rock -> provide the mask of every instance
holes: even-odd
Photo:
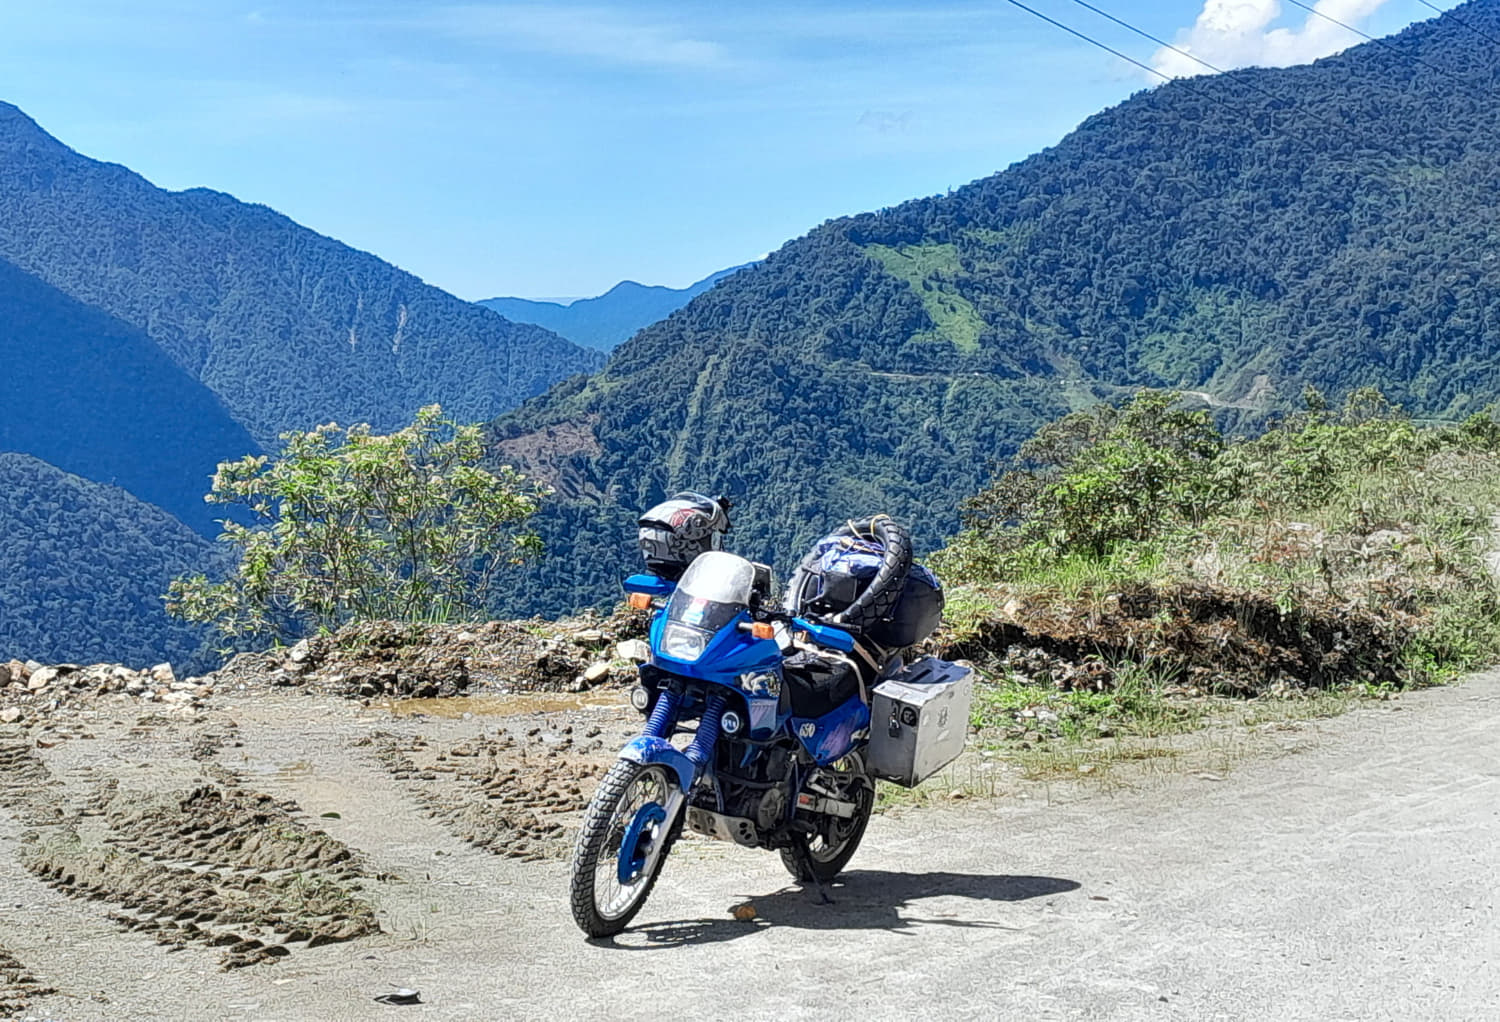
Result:
[[[151,679],[161,684],[169,684],[176,680],[174,671],[170,663],[162,663],[152,667],[149,672]]]
[[[146,681],[141,675],[135,675],[125,681],[125,692],[132,694],[138,694],[146,688]]]
[[[615,648],[616,656],[621,659],[641,663],[648,661],[650,656],[650,649],[648,643],[639,639],[633,639],[618,643]]]
[[[27,685],[28,691],[39,691],[46,688],[60,673],[59,669],[55,667],[43,667],[31,672]]]
[[[476,641],[480,638],[476,633],[468,631],[460,631],[455,638],[455,641],[461,643],[471,643]]]
[[[599,661],[589,666],[582,675],[584,681],[590,684],[596,683],[608,675],[611,667],[607,661]]]
[[[19,720],[21,716],[21,711],[19,707],[11,706],[0,710],[0,723],[13,723]]]
[[[589,628],[574,632],[571,637],[573,643],[583,646],[596,645],[602,643],[605,638],[604,633],[598,629]]]
[[[311,647],[309,639],[302,639],[292,647],[287,655],[288,661],[295,664],[301,664],[308,660],[311,653]]]
[[[27,660],[23,666],[23,673],[28,677],[37,670],[41,669],[43,665],[36,661],[32,660]]]
[[[8,664],[0,664],[0,688],[8,686],[12,679],[11,671]]]

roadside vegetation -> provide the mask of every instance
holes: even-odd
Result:
[[[225,520],[222,539],[235,553],[233,572],[217,582],[202,574],[177,577],[167,595],[167,612],[190,621],[212,624],[227,636],[298,637],[312,631],[326,633],[353,622],[385,621],[439,623],[483,618],[499,572],[540,554],[541,542],[526,526],[547,492],[507,466],[481,468],[481,428],[445,420],[438,405],[421,408],[412,424],[388,435],[374,434],[367,424],[341,428],[331,423],[306,432],[283,433],[280,456],[255,455],[218,465],[208,502],[238,507],[251,521]]]
[[[1039,431],[984,490],[964,503],[965,529],[933,560],[950,593],[942,653],[972,658],[983,670],[971,720],[985,742],[1036,775],[1108,765],[1110,756],[1170,756],[1173,736],[1230,719],[1253,724],[1341,712],[1354,698],[1439,683],[1500,658],[1500,594],[1488,562],[1500,502],[1500,426],[1485,412],[1455,425],[1422,425],[1367,388],[1334,409],[1314,390],[1305,395],[1306,408],[1249,439],[1225,436],[1207,412],[1189,409],[1171,392],[1143,391],[1122,407],[1101,406],[1064,417]]]

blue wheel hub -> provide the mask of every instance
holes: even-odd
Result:
[[[636,879],[645,867],[650,843],[650,831],[661,824],[666,818],[666,810],[658,803],[652,801],[639,809],[626,830],[620,846],[618,858],[618,879],[622,885],[630,883]]]

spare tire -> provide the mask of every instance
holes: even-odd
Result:
[[[829,542],[844,539],[863,539],[879,544],[882,549],[881,561],[874,577],[847,607],[826,618],[826,622],[862,635],[890,615],[903,592],[913,559],[910,536],[906,528],[886,515],[880,514],[849,522],[841,526],[818,543],[803,559],[793,574],[784,601],[784,607],[789,613],[800,615],[807,613],[809,604],[816,598],[820,575],[818,569],[819,561]]]

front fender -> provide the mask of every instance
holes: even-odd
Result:
[[[681,790],[685,794],[691,790],[699,768],[681,751],[664,739],[643,735],[634,739],[621,750],[620,758],[643,765],[663,765],[675,772],[678,778]]]

